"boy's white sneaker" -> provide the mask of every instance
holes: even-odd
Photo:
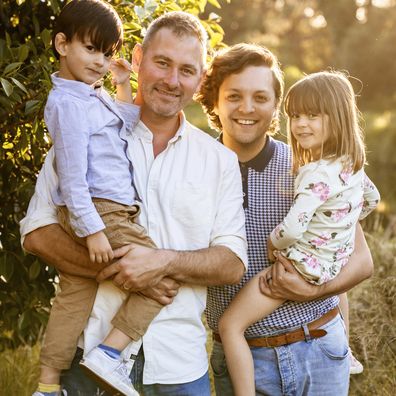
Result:
[[[139,393],[134,388],[130,378],[129,379],[130,370],[130,366],[128,367],[127,362],[120,359],[115,359],[106,354],[104,351],[97,347],[96,347],[91,351],[81,360],[80,365],[83,368],[87,375],[94,379],[103,389],[112,394],[115,395],[119,394],[127,396],[139,396]]]
[[[355,374],[359,374],[363,372],[364,369],[362,364],[355,358],[350,348],[349,349],[350,368],[350,373],[351,375]]]

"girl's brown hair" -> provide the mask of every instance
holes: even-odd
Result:
[[[293,154],[293,163],[292,167],[293,173],[297,172],[298,168],[314,160],[309,150],[304,150],[298,143],[291,133],[291,119],[294,114],[326,114],[329,118],[326,126],[329,130],[329,138],[323,143],[321,158],[330,159],[345,158],[345,166],[351,166],[354,172],[358,171],[365,163],[365,149],[362,130],[359,124],[360,113],[357,107],[353,87],[345,74],[338,71],[325,71],[307,75],[292,86],[286,94],[284,109],[289,118],[288,123],[288,138]]]

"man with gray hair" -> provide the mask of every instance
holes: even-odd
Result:
[[[89,261],[86,249],[72,241],[57,224],[56,210],[49,193],[58,186],[53,164],[53,151],[49,152],[37,182],[36,190],[21,228],[25,249],[38,255],[62,272],[95,278],[100,282],[95,304],[72,368],[63,374],[63,384],[69,394],[97,395],[98,388],[79,372],[78,362],[83,352],[87,352],[100,341],[109,330],[109,322],[125,296],[125,290],[138,291],[166,305],[150,325],[142,340],[143,346],[138,353],[134,345],[123,353],[129,358],[132,348],[138,356],[133,369],[133,381],[136,389],[147,395],[210,395],[207,355],[205,347],[206,333],[201,317],[206,304],[206,286],[237,283],[244,272],[247,259],[241,181],[237,158],[233,152],[187,122],[182,111],[197,89],[204,75],[206,55],[206,34],[198,19],[184,12],[173,12],[160,17],[151,24],[142,45],[137,44],[133,51],[132,68],[138,75],[138,87],[135,104],[140,107],[140,122],[127,138],[128,146],[127,150],[134,167],[134,183],[140,198],[139,204],[142,210],[140,221],[159,249],[131,245],[118,249],[115,253],[119,260],[106,267],[94,267]]]

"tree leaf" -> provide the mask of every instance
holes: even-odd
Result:
[[[141,29],[141,25],[140,25],[137,23],[130,21],[132,22],[127,22],[123,24],[124,30],[137,31]]]
[[[41,33],[41,38],[46,48],[48,48],[50,46],[51,40],[51,33],[48,29],[44,29]]]
[[[221,8],[221,7],[218,1],[216,0],[208,0],[208,4],[209,3],[215,7],[219,9]]]
[[[7,254],[3,254],[1,258],[0,259],[0,275],[4,278],[6,282],[9,282],[13,274],[14,270],[14,266],[12,262],[12,261],[7,259]]]
[[[29,268],[29,278],[32,280],[36,279],[40,273],[41,267],[41,266],[38,260],[35,260],[31,265]]]
[[[27,94],[28,92],[26,88],[21,82],[14,78],[12,76],[11,79],[14,83],[19,88]]]
[[[37,107],[40,102],[41,101],[35,100],[30,100],[26,102],[25,109],[25,113],[26,115],[31,113],[35,111],[37,108]]]
[[[8,75],[10,74],[17,69],[19,69],[22,64],[22,62],[13,62],[15,63],[8,64],[5,68],[3,73],[5,74],[3,75]]]
[[[19,47],[19,51],[18,58],[20,62],[24,62],[27,58],[29,54],[29,47],[25,44],[24,44]]]
[[[1,78],[0,77],[1,84],[5,92],[8,97],[12,94],[13,90],[13,86],[8,80]]]

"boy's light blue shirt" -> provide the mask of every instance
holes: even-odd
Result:
[[[117,101],[115,102],[103,88],[94,88],[82,82],[59,78],[55,72],[52,76],[53,88],[49,95],[45,109],[44,116],[46,124],[53,141],[55,152],[57,173],[60,181],[60,189],[54,193],[53,200],[58,205],[66,205],[70,213],[70,219],[71,225],[77,236],[84,237],[102,230],[106,227],[97,212],[91,198],[103,198],[130,206],[135,200],[135,191],[133,185],[132,165],[127,156],[127,142],[125,138],[139,120],[140,107],[131,104]]]

